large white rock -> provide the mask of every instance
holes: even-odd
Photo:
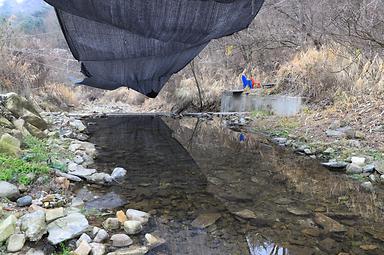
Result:
[[[13,234],[14,234],[16,225],[17,219],[14,215],[10,215],[10,216],[6,218],[3,222],[0,223],[0,243],[1,243],[5,241]]]
[[[36,211],[25,215],[20,219],[21,223],[21,229],[29,240],[35,242],[35,241],[39,241],[42,237],[47,231],[47,226],[45,221],[46,217],[45,212],[41,210]]]
[[[87,219],[83,214],[79,213],[74,213],[65,217],[58,219],[54,221],[48,225],[48,234],[49,232],[48,240],[52,245],[56,245],[62,242],[76,237],[80,235],[85,232],[89,225]]]

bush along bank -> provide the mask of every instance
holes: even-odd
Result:
[[[346,175],[360,182],[362,190],[369,192],[374,192],[384,185],[384,155],[381,149],[373,149],[372,142],[368,140],[375,136],[381,137],[381,132],[372,133],[368,139],[365,133],[361,131],[352,124],[332,118],[325,118],[328,122],[314,125],[314,123],[311,119],[313,114],[304,112],[297,116],[288,118],[271,115],[259,114],[255,112],[247,116],[231,116],[226,118],[227,126],[233,130],[262,134],[272,143],[276,144],[277,146],[289,149],[302,156],[308,157],[316,160],[327,169],[331,171]]]
[[[106,254],[143,254],[166,242],[155,233],[143,233],[142,240],[134,242],[129,235],[137,235],[143,231],[145,225],[151,218],[148,213],[130,209],[126,212],[120,211],[113,217],[106,219],[104,223],[99,222],[92,226],[87,218],[94,217],[86,211],[84,201],[74,195],[74,188],[91,183],[99,185],[109,185],[118,184],[120,178],[126,177],[127,171],[122,168],[116,168],[109,174],[98,171],[92,167],[96,153],[95,145],[88,142],[87,128],[81,120],[70,116],[66,113],[38,113],[38,108],[26,99],[14,93],[1,95],[0,140],[0,254],[26,254],[30,255],[53,254],[59,255],[70,254],[84,255],[93,254],[101,255]]]

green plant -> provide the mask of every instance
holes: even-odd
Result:
[[[7,181],[14,180],[21,184],[25,184],[26,185],[30,183],[30,177],[27,175],[31,173],[38,174],[46,174],[49,172],[49,168],[45,163],[28,162],[18,158],[14,158],[7,156],[3,154],[0,154],[0,180]]]
[[[26,156],[25,154],[25,158],[27,161],[38,162],[47,162],[50,158],[49,153],[50,155],[50,151],[47,145],[45,140],[37,138],[33,136],[29,136],[25,138],[24,142],[26,146],[27,152]]]
[[[60,247],[61,251],[57,253],[54,253],[54,255],[69,255],[71,254],[71,250],[63,243],[60,243]]]

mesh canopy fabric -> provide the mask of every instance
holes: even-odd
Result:
[[[235,33],[249,26],[263,4],[264,0],[44,0],[55,7],[61,26],[69,46],[75,58],[82,62],[82,72],[86,77],[81,84],[104,89],[115,89],[122,86],[129,87],[150,97],[155,97],[173,74],[181,70],[201,52],[211,40]]]

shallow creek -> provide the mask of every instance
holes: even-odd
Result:
[[[152,116],[113,116],[88,120],[91,141],[98,147],[98,156],[94,166],[100,171],[110,172],[114,167],[123,167],[129,171],[125,180],[110,187],[93,185],[79,190],[77,194],[87,201],[86,205],[90,214],[96,210],[115,212],[119,209],[133,208],[149,212],[155,216],[145,228],[143,233],[154,231],[167,240],[166,244],[154,250],[149,254],[238,255],[338,254],[342,252],[353,254],[384,254],[384,200],[381,191],[370,193],[364,192],[357,183],[343,175],[329,172],[315,161],[299,156],[270,144],[263,136],[256,134],[241,134],[225,128],[221,120],[206,121],[193,118],[176,119]],[[203,229],[193,227],[192,222],[201,214],[221,216],[215,223]],[[96,225],[101,223],[104,215],[99,214],[93,217]],[[325,223],[318,225],[322,217],[326,217]],[[235,214],[243,210],[242,217]],[[136,236],[137,240],[142,240],[142,236]]]

